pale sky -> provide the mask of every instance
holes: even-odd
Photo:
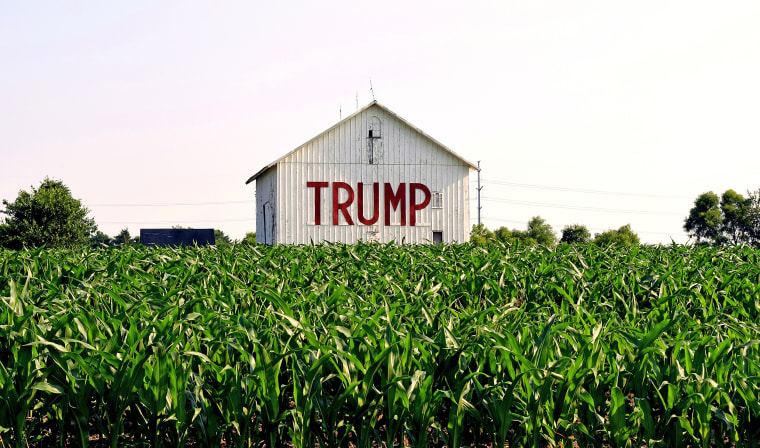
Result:
[[[0,199],[15,200],[19,190],[38,186],[46,176],[62,180],[88,207],[100,230],[112,236],[125,227],[135,236],[141,228],[180,226],[220,229],[236,240],[255,229],[254,186],[244,184],[253,173],[340,121],[373,99],[369,80],[378,101],[455,152],[482,166],[482,220],[488,228],[524,228],[532,215],[546,218],[559,236],[564,225],[583,223],[594,233],[629,224],[645,243],[687,242],[682,223],[699,193],[760,190],[760,1],[470,1],[466,2],[362,1],[218,2],[133,0],[126,2],[0,0]],[[476,173],[471,173],[472,224],[476,223]]]

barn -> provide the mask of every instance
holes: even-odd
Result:
[[[258,242],[269,244],[303,244],[324,242],[343,242],[351,244],[360,241],[411,243],[416,244],[465,242],[469,240],[469,176],[477,167],[374,100],[368,105],[292,151],[261,169],[247,180],[246,185],[255,181],[256,211],[256,234]]]

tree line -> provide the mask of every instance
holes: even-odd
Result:
[[[133,237],[126,228],[112,237],[98,230],[95,220],[88,217],[89,211],[80,200],[73,197],[69,188],[61,181],[45,177],[38,188],[32,187],[30,191],[21,190],[14,202],[3,199],[2,203],[6,209],[0,211],[6,215],[0,223],[0,247],[15,250],[40,247],[55,248],[69,248],[90,245],[96,247],[107,247],[140,244],[139,236]],[[225,246],[235,244],[254,244],[256,240],[255,232],[248,232],[242,240],[234,240],[218,229],[214,229],[216,246]]]
[[[617,229],[611,229],[597,234],[592,238],[591,233],[585,225],[577,224],[566,226],[562,229],[561,236],[558,241],[557,236],[553,230],[552,226],[539,216],[535,216],[529,221],[525,230],[514,229],[510,230],[506,227],[501,227],[492,232],[482,224],[472,226],[470,241],[477,245],[485,245],[497,242],[508,244],[516,243],[552,247],[558,244],[585,243],[594,243],[600,245],[618,244],[628,246],[641,244],[638,236],[631,228],[629,223]]]
[[[720,196],[711,191],[702,194],[698,196],[684,223],[684,228],[697,244],[725,245],[730,244],[746,244],[760,247],[760,190],[747,192],[747,198],[733,190],[729,189]]]
[[[17,250],[44,246],[50,248],[67,248],[86,245],[101,246],[115,246],[139,244],[139,237],[133,237],[126,228],[112,237],[101,232],[80,199],[75,199],[70,190],[62,181],[45,177],[38,188],[32,187],[30,191],[21,190],[15,201],[2,200],[5,209],[0,211],[5,216],[0,223],[0,247]],[[684,228],[693,243],[714,245],[745,244],[760,247],[760,190],[747,192],[746,197],[732,190],[728,190],[720,196],[711,191],[699,195],[684,222]],[[640,244],[640,240],[629,224],[593,235],[584,224],[576,224],[564,227],[558,239],[551,226],[541,216],[535,216],[529,221],[526,230],[501,227],[492,232],[482,224],[473,226],[470,241],[479,245],[497,242],[506,243],[538,244],[549,247],[565,243],[582,243],[636,245]],[[214,229],[217,246],[237,244],[256,244],[255,232],[248,232],[242,240],[233,240],[220,230]]]

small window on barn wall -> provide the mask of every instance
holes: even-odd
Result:
[[[377,164],[382,163],[383,155],[382,132],[382,124],[379,118],[374,115],[367,120],[367,134],[366,138],[367,142],[366,153],[366,161],[370,164]]]
[[[368,138],[381,138],[381,122],[379,118],[375,116],[371,116],[368,121]]]
[[[443,208],[443,192],[439,191],[436,191],[432,193],[431,203],[431,207],[434,208]]]

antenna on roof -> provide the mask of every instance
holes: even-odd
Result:
[[[339,120],[342,120],[342,106],[343,105],[339,106]]]
[[[375,101],[375,97],[372,85],[371,79],[371,77],[369,81],[370,83],[370,90],[372,94],[373,101]]]

